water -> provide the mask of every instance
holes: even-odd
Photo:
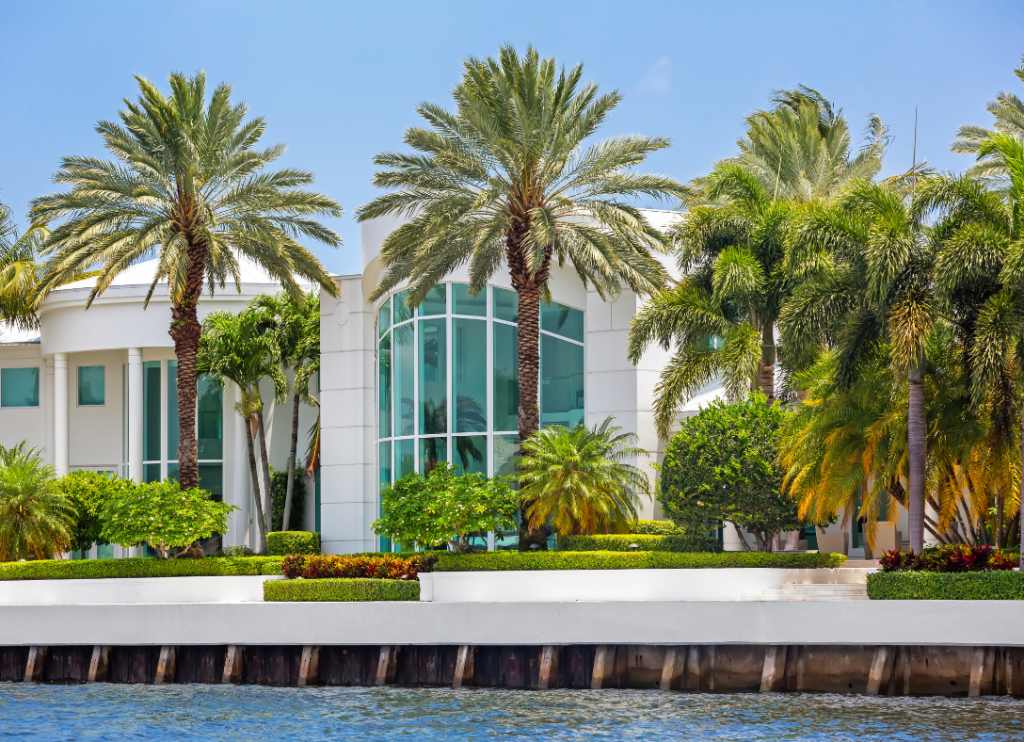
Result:
[[[881,698],[811,694],[717,695],[621,690],[586,691],[556,690],[543,692],[465,689],[273,688],[253,686],[137,686],[109,685],[59,686],[0,684],[0,739],[65,741],[103,740],[155,742],[165,740],[355,740],[374,742],[381,740],[545,740],[645,740],[756,740],[947,741],[1024,739],[1024,701],[1011,699]]]

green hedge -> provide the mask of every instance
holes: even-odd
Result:
[[[260,575],[281,574],[281,557],[269,557],[182,559],[163,560],[150,557],[74,561],[68,560],[47,560],[0,563],[0,580],[89,579],[152,577]]]
[[[640,535],[658,535],[662,536],[677,535],[684,535],[683,529],[671,521],[659,520],[637,520],[630,526],[629,533]]]
[[[270,602],[331,602],[376,601],[419,601],[420,583],[414,580],[406,581],[383,579],[353,578],[329,578],[327,579],[305,579],[278,581],[268,581],[264,583],[264,600]]]
[[[990,571],[984,572],[942,573],[926,572],[880,572],[868,575],[867,588],[869,598],[875,600],[1024,600],[1024,573],[1015,571]]]
[[[558,537],[558,550],[579,552],[584,551],[632,551],[631,545],[636,544],[639,551],[673,552],[682,553],[697,553],[717,551],[717,543],[705,538],[680,535],[671,535],[616,534],[612,535],[596,535],[586,536],[574,535]]]
[[[545,570],[663,569],[722,568],[834,568],[844,565],[846,557],[840,554],[797,554],[754,552],[699,553],[590,551],[578,552],[561,551],[528,553],[502,551],[476,554],[441,554],[434,568],[434,572]]]
[[[290,554],[310,554],[319,555],[321,551],[321,535],[317,532],[295,531],[269,532],[266,537],[269,554],[276,556],[284,556]]]

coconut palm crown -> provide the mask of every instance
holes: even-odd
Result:
[[[201,72],[189,77],[176,73],[169,76],[171,95],[165,97],[153,83],[137,76],[140,94],[136,102],[126,100],[118,122],[101,121],[96,127],[114,161],[85,156],[66,157],[53,181],[70,189],[37,198],[30,209],[34,222],[56,224],[40,251],[49,261],[39,289],[42,296],[64,281],[66,276],[94,266],[100,269],[88,303],[104,292],[118,275],[139,261],[155,256],[159,259],[146,304],[162,279],[168,281],[172,316],[170,331],[178,360],[180,485],[185,489],[197,486],[198,474],[195,429],[196,381],[195,361],[201,329],[196,309],[205,285],[223,287],[229,277],[240,291],[240,256],[256,262],[294,296],[302,293],[296,277],[306,278],[334,295],[338,288],[312,253],[296,241],[303,236],[336,247],[340,237],[315,219],[320,216],[341,216],[341,207],[326,196],[304,189],[315,180],[312,173],[296,169],[266,170],[285,150],[284,144],[257,150],[266,123],[261,117],[248,118],[245,104],[231,104],[231,86],[220,84],[207,100],[205,75]]]

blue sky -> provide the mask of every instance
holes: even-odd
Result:
[[[716,160],[732,154],[746,113],[763,106],[772,90],[803,83],[817,88],[842,107],[859,133],[871,111],[880,115],[894,136],[885,172],[900,172],[910,167],[915,104],[919,109],[918,157],[942,169],[961,170],[968,162],[947,150],[959,124],[989,122],[983,106],[1001,90],[1024,93],[1013,73],[1024,52],[1024,3],[977,0],[967,3],[890,0],[886,2],[578,2],[337,2],[236,0],[161,2],[6,0],[0,10],[0,198],[22,216],[30,199],[51,189],[49,177],[65,154],[104,154],[94,124],[117,115],[123,97],[135,97],[134,73],[165,84],[168,72],[205,70],[211,83],[230,82],[235,96],[268,121],[267,142],[287,141],[290,150],[279,162],[315,171],[319,189],[341,202],[347,214],[332,224],[346,242],[338,251],[313,246],[329,269],[345,274],[359,271],[359,228],[351,215],[374,195],[372,155],[400,147],[403,130],[417,121],[413,108],[420,100],[447,104],[465,55],[495,55],[501,42],[534,46],[567,65],[583,61],[585,77],[626,96],[599,135],[633,132],[672,137],[674,147],[651,158],[648,169],[686,180],[706,172]]]

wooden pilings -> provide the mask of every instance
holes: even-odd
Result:
[[[41,682],[43,678],[43,674],[47,647],[41,646],[30,646],[28,656],[24,677],[24,682]]]
[[[228,645],[222,676],[222,684],[236,684],[241,682],[242,678],[244,658],[244,648],[238,645]]]
[[[177,652],[175,646],[162,646],[160,652],[156,672],[153,683],[158,685],[162,684],[173,683],[175,674]]]
[[[297,683],[298,687],[304,687],[316,684],[319,676],[319,646],[304,646],[301,657],[299,675]]]
[[[108,675],[110,652],[110,646],[93,646],[87,679],[88,683],[106,682]]]

